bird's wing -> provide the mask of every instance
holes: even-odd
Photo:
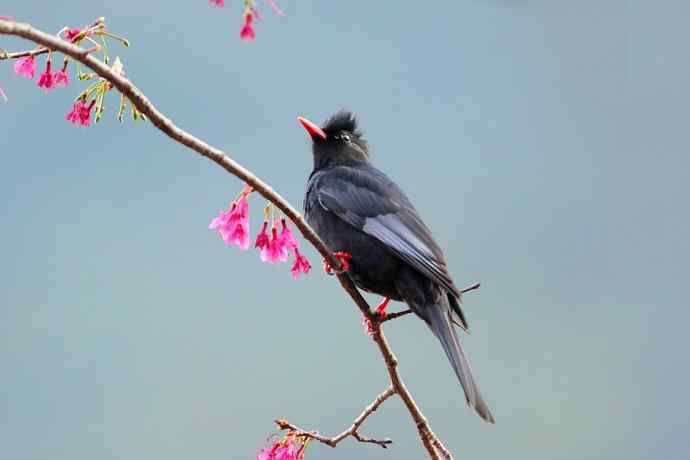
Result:
[[[434,241],[428,228],[422,221],[412,204],[398,186],[383,173],[372,167],[362,168],[338,167],[330,170],[319,179],[316,189],[319,204],[328,211],[333,213],[356,228],[374,237],[383,243],[396,255],[458,298],[460,294],[450,277],[441,250]]]

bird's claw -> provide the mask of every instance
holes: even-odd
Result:
[[[389,297],[385,297],[382,302],[378,304],[374,311],[378,318],[378,321],[383,321],[387,316],[386,309],[391,300]],[[369,318],[365,317],[362,324],[365,331],[369,336],[372,336],[374,331],[374,327],[371,320]]]
[[[326,274],[330,275],[339,274],[349,271],[350,265],[349,261],[353,256],[347,252],[342,251],[334,252],[334,257],[340,262],[341,268],[340,270],[335,270],[327,260],[323,260],[323,268]]]

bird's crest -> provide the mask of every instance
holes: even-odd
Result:
[[[344,110],[340,110],[328,119],[323,127],[323,131],[329,136],[336,135],[343,131],[347,131],[360,138],[362,137],[362,133],[358,129],[358,124],[355,115],[351,112]]]

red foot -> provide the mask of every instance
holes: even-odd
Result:
[[[386,296],[380,304],[375,308],[375,312],[381,320],[385,319],[387,315],[386,309],[391,300],[391,299]],[[373,333],[373,326],[370,320],[365,317],[362,324],[365,331],[370,337]]]
[[[376,307],[375,312],[378,314],[381,319],[385,319],[387,315],[386,309],[389,304],[391,300],[390,298],[386,297],[385,297],[381,303]]]
[[[342,268],[338,271],[334,270],[328,261],[326,260],[323,261],[323,268],[326,273],[330,275],[333,275],[337,273],[341,273],[345,272],[349,270],[350,266],[349,260],[352,258],[351,254],[342,251],[334,252],[334,256],[340,261]]]

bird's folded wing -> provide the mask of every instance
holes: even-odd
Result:
[[[422,221],[409,200],[394,182],[378,170],[371,168],[366,170],[343,167],[339,167],[320,180],[317,189],[318,201],[323,208],[333,213],[354,227],[374,237],[383,243],[400,258],[456,296],[460,295],[449,276],[441,250],[433,240],[430,231]]]

